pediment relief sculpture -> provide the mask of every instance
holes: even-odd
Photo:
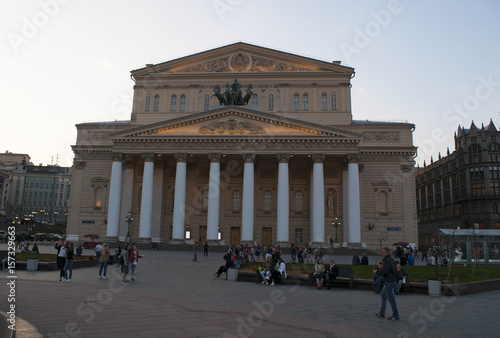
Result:
[[[181,68],[173,69],[170,71],[173,73],[195,73],[218,72],[247,72],[284,71],[311,71],[312,69],[262,57],[251,55],[243,52],[239,52],[228,56]]]
[[[250,122],[240,121],[232,118],[224,121],[215,121],[204,126],[200,127],[199,132],[201,134],[239,134],[265,134],[264,128]]]

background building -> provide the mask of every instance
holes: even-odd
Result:
[[[66,167],[52,166],[34,166],[33,164],[24,162],[10,173],[10,186],[8,202],[9,206],[6,213],[8,218],[23,224],[43,223],[44,224],[61,224],[65,225],[67,221],[68,203],[71,184],[70,168]]]
[[[413,124],[405,122],[356,121],[352,119],[350,90],[354,69],[341,65],[340,61],[326,62],[244,43],[236,43],[226,46],[132,71],[132,78],[135,82],[133,106],[130,121],[79,123],[77,141],[74,147],[73,183],[67,232],[70,240],[83,240],[84,234],[95,233],[112,242],[125,239],[129,232],[133,241],[183,243],[187,240],[208,241],[215,245],[257,242],[262,245],[278,244],[286,246],[293,242],[329,245],[329,238],[338,236],[340,244],[350,247],[390,245],[396,241],[417,242],[414,167],[415,148],[412,140]]]
[[[417,204],[419,227],[419,235],[420,239],[436,234],[439,228],[459,228],[464,229],[473,228],[476,223],[480,229],[500,229],[500,216],[499,212],[500,200],[500,134],[491,120],[487,127],[477,128],[473,122],[468,130],[459,126],[455,136],[455,151],[435,161],[431,160],[431,164],[418,169],[416,173],[417,199]]]

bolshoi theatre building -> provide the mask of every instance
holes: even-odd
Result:
[[[412,140],[413,124],[404,122],[362,121],[354,120],[351,108],[351,81],[355,73],[353,68],[343,66],[340,61],[327,62],[240,42],[131,71],[135,89],[130,120],[78,124],[75,144],[67,238],[76,241],[86,241],[85,234],[98,234],[101,240],[112,242],[128,240],[138,243],[191,243],[199,241],[223,245],[246,243],[288,246],[293,243],[329,246],[332,239],[339,246],[377,248],[400,241],[417,243],[417,222],[414,165],[416,150]]]

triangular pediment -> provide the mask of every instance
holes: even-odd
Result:
[[[134,77],[149,75],[184,73],[228,73],[251,72],[316,72],[320,71],[337,73],[352,74],[355,69],[340,65],[340,62],[327,62],[293,54],[250,44],[239,42],[233,44],[161,63],[155,65],[151,64],[146,67],[132,71]]]
[[[210,137],[224,137],[257,138],[261,137],[290,138],[337,138],[360,141],[362,134],[333,127],[326,126],[281,116],[237,106],[225,106],[220,108],[151,124],[133,128],[114,133],[110,136],[114,140],[128,138],[147,138],[151,139],[172,138],[195,138],[206,139]]]

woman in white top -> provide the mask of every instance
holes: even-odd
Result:
[[[62,240],[57,243],[56,242],[55,248],[58,250],[57,261],[58,268],[60,269],[60,277],[59,281],[67,280],[66,279],[64,269],[66,261],[66,245],[67,241],[62,241]]]

